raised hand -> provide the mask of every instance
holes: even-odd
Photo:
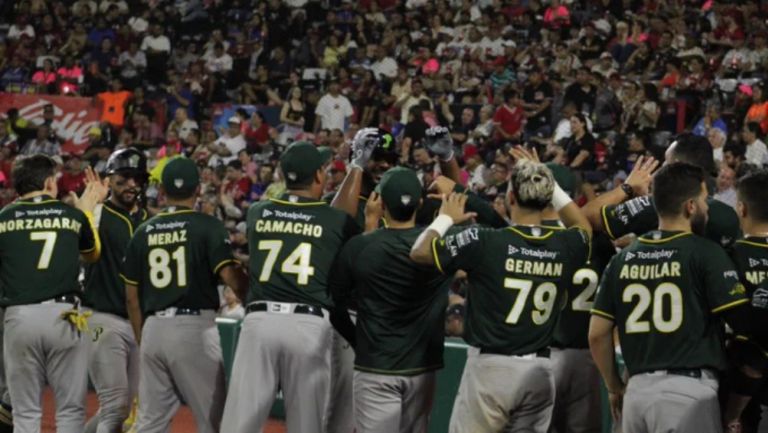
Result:
[[[649,194],[650,185],[653,177],[653,173],[659,165],[659,161],[652,157],[646,157],[640,156],[637,160],[631,172],[624,182],[632,188],[636,196],[643,196]]]
[[[451,193],[448,195],[443,195],[442,204],[439,211],[440,215],[444,215],[448,216],[453,220],[454,224],[460,224],[476,217],[476,213],[472,212],[465,212],[465,207],[467,199],[467,194]]]
[[[353,140],[351,148],[351,157],[350,166],[364,169],[371,157],[381,137],[378,128],[363,128],[357,132]]]
[[[443,196],[446,196],[453,192],[456,184],[453,180],[445,176],[440,175],[436,178],[428,188],[428,197],[431,198],[442,199]]]
[[[509,154],[515,159],[515,162],[526,160],[538,163],[541,163],[537,152],[535,148],[528,149],[520,145],[513,147],[509,150]]]
[[[428,129],[425,134],[424,142],[427,149],[442,160],[444,161],[448,161],[454,157],[454,148],[453,141],[448,128],[441,126],[435,126]]]
[[[76,207],[85,212],[93,212],[96,206],[105,200],[109,192],[108,182],[107,179],[101,179],[98,173],[97,173],[90,167],[85,168],[85,188],[82,194],[78,197],[73,193],[69,193],[73,198]]]

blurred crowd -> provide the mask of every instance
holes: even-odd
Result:
[[[388,163],[415,167],[426,189],[439,173],[439,163],[421,144],[427,127],[438,125],[449,126],[468,189],[491,201],[505,194],[510,147],[521,143],[537,148],[543,160],[562,165],[570,192],[583,203],[623,181],[640,155],[653,155],[660,159],[673,137],[686,130],[708,138],[713,145],[718,175],[716,198],[735,204],[734,182],[742,173],[768,163],[765,139],[768,129],[768,21],[759,1],[643,0],[360,0],[75,0],[0,1],[0,89],[7,93],[44,94],[92,98],[101,111],[101,126],[91,128],[82,153],[62,152],[63,137],[58,134],[56,106],[46,105],[41,120],[30,121],[11,108],[0,121],[0,181],[7,185],[14,156],[42,152],[61,159],[61,196],[82,189],[85,165],[102,168],[113,149],[132,146],[145,150],[151,161],[151,179],[156,183],[167,161],[180,153],[196,159],[201,167],[204,189],[202,211],[220,216],[232,231],[233,241],[244,249],[244,211],[251,203],[285,190],[275,163],[283,147],[297,139],[333,148],[337,155],[327,189],[332,193],[343,179],[351,140],[358,129],[374,125],[394,134],[398,158]],[[146,193],[150,207],[163,206],[152,184]],[[12,201],[15,193],[7,188],[0,190],[0,202]],[[222,120],[223,107],[233,108]]]

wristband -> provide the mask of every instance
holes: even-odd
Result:
[[[449,229],[453,226],[454,222],[450,216],[446,215],[439,215],[430,225],[427,230],[432,230],[438,233],[440,237],[443,237],[447,231]]]
[[[454,157],[455,155],[453,150],[448,154],[449,155],[445,158],[440,157],[440,160],[443,162],[447,162],[451,161]]]
[[[349,166],[350,170],[352,169],[358,169],[362,171],[364,170],[362,166],[358,164],[353,161],[348,164],[348,168]]]
[[[563,208],[573,201],[571,198],[556,182],[552,196],[551,203],[555,211],[559,212]]]

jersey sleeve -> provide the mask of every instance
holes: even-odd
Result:
[[[362,232],[362,228],[357,221],[350,216],[344,212],[343,240],[346,241],[359,234]],[[358,216],[360,213],[358,210]],[[364,224],[364,218],[363,221]]]
[[[101,251],[101,244],[99,235],[95,223],[94,217],[92,213],[78,211],[79,216],[79,220],[81,224],[79,236],[79,251],[86,261],[91,262],[95,262],[100,257]]]
[[[617,205],[609,206],[605,206],[601,209],[603,225],[606,232],[612,239],[616,239],[630,233],[641,234],[656,228],[658,220],[654,206],[649,195],[632,199]]]
[[[486,225],[495,228],[501,228],[506,227],[510,224],[499,215],[490,203],[471,192],[467,192],[465,187],[457,183],[454,188],[455,192],[463,193],[467,194],[466,210],[477,213],[477,222],[482,225]]]
[[[591,310],[591,314],[599,316],[610,320],[615,321],[616,312],[616,308],[614,296],[615,292],[615,281],[612,270],[616,266],[615,263],[621,255],[615,255],[610,261],[604,272],[599,284],[593,308]]]
[[[745,288],[740,280],[734,264],[723,249],[712,243],[705,251],[701,251],[696,255],[699,259],[698,268],[698,273],[703,280],[705,291],[704,295],[707,300],[711,313],[719,313],[748,302]]]
[[[141,265],[143,255],[141,249],[141,242],[140,240],[141,232],[137,232],[131,239],[126,249],[125,256],[123,260],[122,267],[120,274],[120,278],[127,284],[135,286],[139,286],[141,279]]]
[[[240,263],[234,257],[231,246],[231,242],[229,234],[224,225],[220,223],[206,231],[207,235],[207,251],[211,272],[217,275],[222,268],[228,265]]]
[[[590,262],[592,255],[592,243],[589,234],[581,228],[575,227],[570,227],[565,232],[567,238],[569,253],[569,259],[575,270],[582,267]]]
[[[459,270],[472,271],[478,263],[478,259],[483,253],[484,235],[488,232],[477,227],[471,227],[455,232],[451,232],[443,238],[437,238],[433,239],[431,247],[435,264],[438,270],[444,274],[450,275]]]

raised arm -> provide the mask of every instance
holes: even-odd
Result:
[[[347,174],[331,203],[332,206],[344,211],[353,218],[357,218],[358,204],[362,182],[363,172],[375,149],[381,137],[377,128],[364,128],[357,132],[353,140],[351,152],[351,160]]]
[[[467,199],[465,194],[452,193],[443,197],[438,217],[418,237],[411,250],[410,256],[413,261],[420,264],[434,266],[436,265],[432,247],[433,242],[444,236],[448,229],[455,224],[459,224],[475,217],[475,213],[466,213],[464,209]]]

